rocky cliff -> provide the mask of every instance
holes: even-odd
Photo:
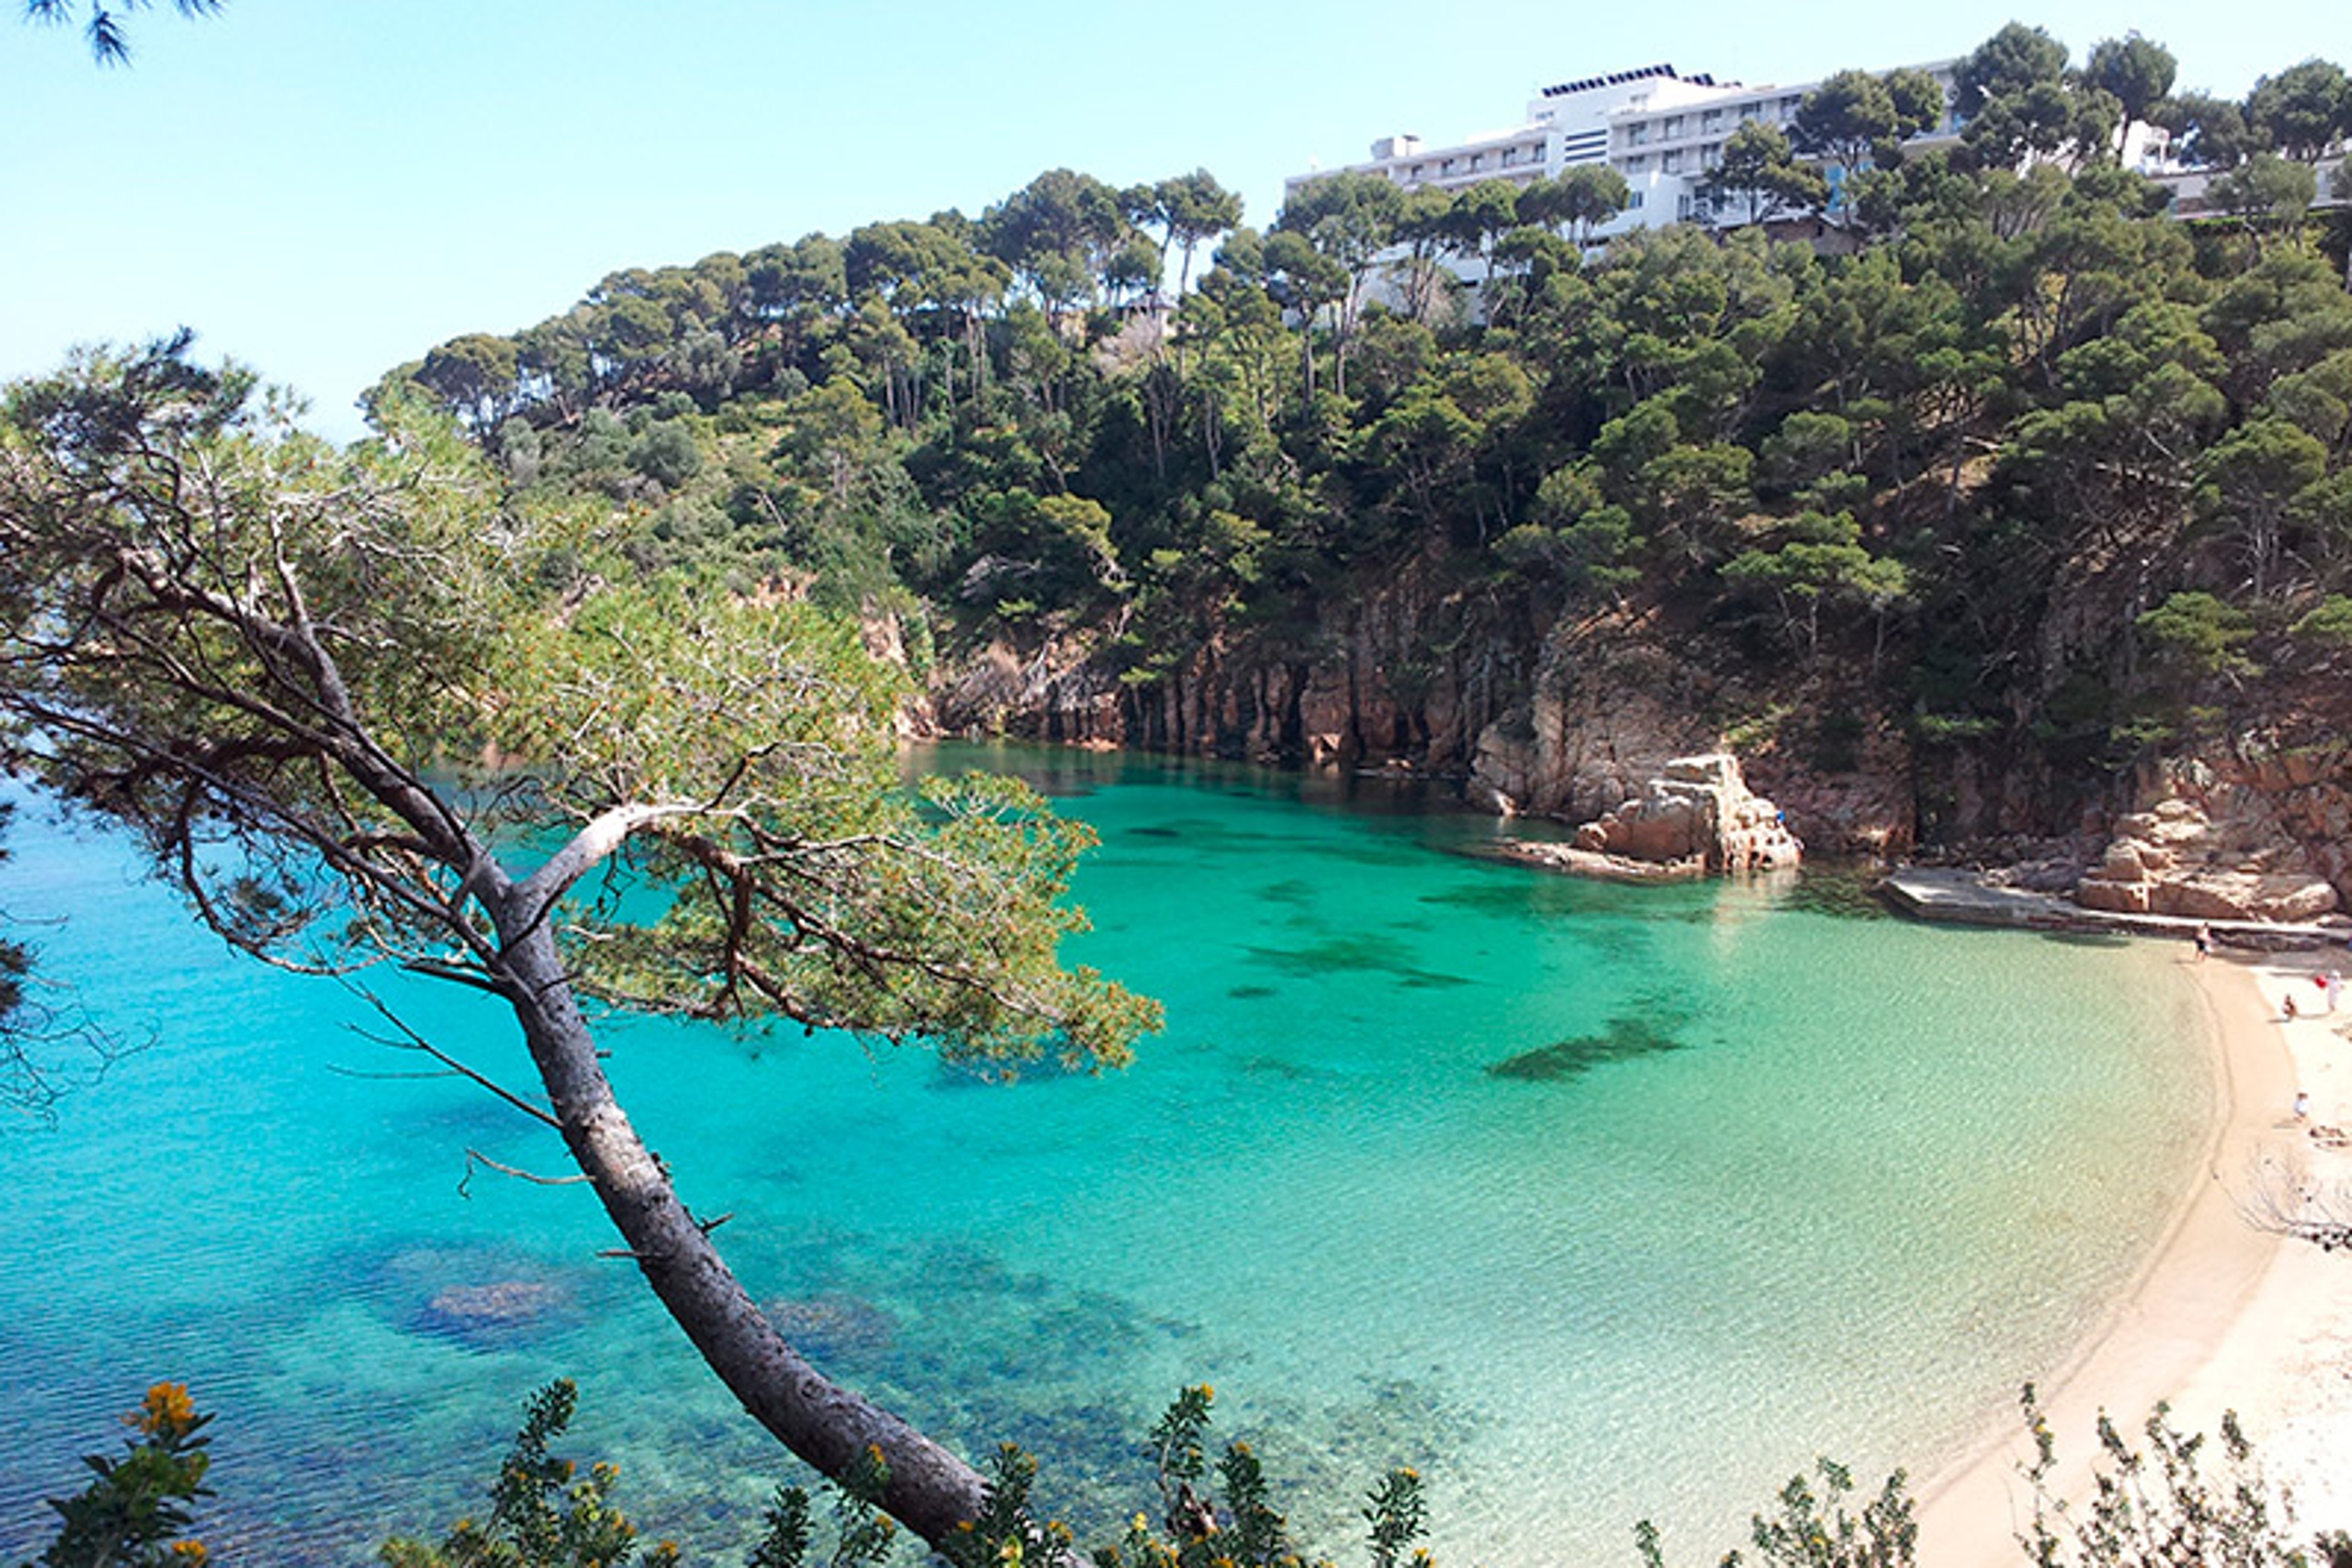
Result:
[[[1476,593],[1428,563],[1356,595],[1336,596],[1314,626],[1275,632],[1204,624],[1182,658],[1140,679],[1106,632],[996,637],[944,664],[930,689],[939,730],[1233,758],[1282,766],[1396,767],[1457,780],[1468,803],[1492,812],[1589,822],[1643,795],[1675,758],[1729,751],[1814,853],[1905,856],[1923,838],[1980,860],[2048,855],[2040,881],[2063,891],[2082,879],[2084,904],[2217,918],[2303,918],[2352,904],[2352,751],[2340,744],[2208,746],[2134,778],[2064,777],[2038,753],[1986,744],[1918,752],[1899,719],[1874,712],[1859,671],[1825,662],[1769,684],[1657,611],[1566,617],[1536,628],[1509,623]]]
[[[2344,908],[2352,890],[2352,767],[2341,744],[2285,752],[2177,759],[2151,771],[2142,788],[2144,808],[2120,817],[2110,840],[2075,889],[2076,901],[2096,910],[2221,920],[2309,921]]]

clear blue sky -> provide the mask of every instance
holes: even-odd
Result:
[[[0,379],[49,369],[71,342],[145,338],[187,323],[207,356],[231,355],[310,396],[317,426],[340,437],[358,433],[351,400],[385,370],[461,331],[511,331],[565,309],[603,274],[956,206],[973,215],[1048,167],[1067,164],[1118,184],[1205,167],[1245,196],[1252,223],[1271,218],[1285,174],[1361,159],[1374,137],[1404,130],[1440,141],[1511,123],[1541,84],[1653,62],[1755,82],[1802,81],[1848,65],[1880,68],[1962,54],[2013,16],[2047,26],[2076,51],[2137,26],[2180,57],[2183,85],[2241,95],[2255,79],[2315,53],[2352,62],[2352,26],[2340,0],[2066,0],[2025,12],[2005,0],[1774,5],[1749,0],[1620,5],[1496,0],[1462,7],[1371,0],[1201,0],[1161,6],[917,0],[864,5],[712,0],[687,6],[606,0],[229,0],[219,17],[188,23],[162,1],[134,16],[131,68],[98,69],[73,32],[0,20]]]

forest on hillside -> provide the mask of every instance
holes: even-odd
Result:
[[[370,405],[425,398],[453,415],[504,472],[514,505],[610,503],[602,546],[539,563],[550,589],[615,572],[691,574],[898,620],[916,673],[987,641],[1074,643],[1141,694],[1213,646],[1262,660],[1312,657],[1334,614],[1409,574],[1465,606],[1450,635],[1499,641],[1524,663],[1546,629],[1574,619],[1631,626],[1790,689],[1824,689],[1921,757],[1955,750],[2094,782],[2198,736],[2333,724],[2325,677],[2352,645],[2352,300],[2347,290],[2352,88],[2338,65],[2312,58],[2264,78],[2242,102],[2176,93],[2173,57],[2138,35],[2095,43],[2078,66],[2046,31],[2011,24],[1958,67],[1958,144],[1906,150],[1938,109],[1921,73],[1840,71],[1807,98],[1788,131],[1753,123],[1728,142],[1707,189],[1737,227],[1668,226],[1588,246],[1627,194],[1608,170],[1442,194],[1345,172],[1301,187],[1264,228],[1205,171],[1124,190],[1057,168],[971,217],[953,211],[606,276],[572,310],[513,334],[460,336],[384,377]],[[2167,125],[2177,153],[2211,176],[2201,218],[2170,216],[2167,188],[2119,165],[2126,123]]]

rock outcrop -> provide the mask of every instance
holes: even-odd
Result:
[[[1726,752],[1669,759],[1639,795],[1579,828],[1575,847],[1590,853],[1657,864],[1696,862],[1710,871],[1795,867],[1801,861],[1801,846],[1786,826],[1773,803],[1749,792],[1737,759]]]
[[[2098,864],[2077,884],[2074,900],[2087,909],[2118,912],[2168,915],[2206,920],[2306,921],[2331,913],[2341,905],[2338,891],[2281,807],[2311,803],[2281,801],[2320,784],[2316,777],[2297,784],[2277,768],[2276,790],[2263,788],[2262,767],[2225,772],[2208,763],[2177,763],[2160,776],[2161,795],[2146,810],[2123,817]]]

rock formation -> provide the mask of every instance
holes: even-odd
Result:
[[[1786,826],[1772,802],[1748,792],[1737,759],[1726,752],[1670,759],[1637,796],[1578,829],[1576,847],[1587,852],[1653,863],[1696,861],[1710,871],[1795,867],[1801,860],[1801,846]]]
[[[2147,809],[2121,818],[2103,857],[2075,889],[2075,900],[2089,909],[2211,920],[2309,921],[2334,911],[2342,903],[2329,870],[2310,849],[2312,829],[2327,827],[2328,800],[2339,817],[2345,805],[2342,788],[2330,784],[2325,768],[2296,769],[2279,757],[2225,764],[2178,762],[2159,775],[2154,802]],[[2326,847],[2341,848],[2340,834],[2317,840]]]

